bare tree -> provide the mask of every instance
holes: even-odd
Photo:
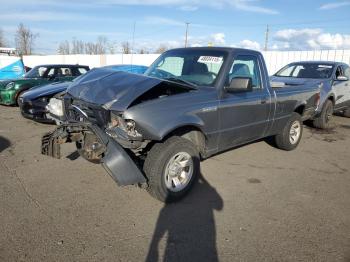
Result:
[[[32,54],[35,40],[38,36],[38,34],[34,34],[30,29],[25,27],[24,24],[20,23],[18,27],[17,31],[15,35],[15,41],[17,50],[20,55],[28,55]]]
[[[162,44],[156,49],[156,53],[159,54],[163,53],[169,49],[166,45]]]
[[[107,49],[107,45],[108,41],[106,37],[102,36],[99,36],[96,43],[96,48],[97,54],[106,54]]]
[[[107,44],[107,48],[110,54],[115,54],[117,51],[118,46],[116,42],[108,42]]]
[[[59,45],[58,49],[58,53],[62,55],[66,55],[70,54],[70,45],[69,41],[66,40],[62,42]]]
[[[78,40],[74,38],[72,41],[71,45],[72,45],[70,54],[84,54],[85,44],[82,40]]]
[[[7,42],[4,36],[3,31],[4,30],[0,29],[0,47],[6,47],[7,46]]]
[[[122,45],[122,50],[124,54],[130,54],[131,52],[130,44],[127,40],[126,42],[123,42]]]

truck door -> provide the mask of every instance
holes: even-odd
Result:
[[[336,96],[335,100],[335,110],[338,110],[343,108],[347,106],[349,106],[350,96],[350,71],[349,66],[345,65],[342,65],[337,67],[335,78],[333,82],[333,88],[335,92]]]
[[[253,89],[249,91],[231,92],[224,91],[224,95],[220,101],[219,111],[221,135],[219,141],[219,150],[226,149],[240,144],[258,139],[264,136],[269,125],[270,113],[273,104],[270,93],[268,84],[262,79],[262,72],[266,74],[262,69],[263,61],[254,55],[243,55],[238,54],[234,58],[231,68],[227,77],[226,85],[229,85],[232,79],[238,77],[249,77],[252,81]]]

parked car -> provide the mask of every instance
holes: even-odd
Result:
[[[56,122],[53,119],[47,118],[47,111],[46,107],[50,99],[57,94],[65,91],[72,82],[58,82],[50,84],[31,89],[23,93],[19,98],[19,104],[22,115],[27,118],[35,120],[41,122],[52,123]],[[140,65],[113,65],[104,67],[116,71],[122,71],[134,73],[142,74],[146,71],[148,67]],[[77,78],[72,81],[78,80]]]
[[[121,186],[133,184],[144,185],[152,196],[164,202],[177,201],[189,191],[200,171],[200,160],[234,147],[268,136],[274,136],[277,147],[286,150],[292,150],[297,147],[302,137],[303,125],[302,121],[313,116],[319,103],[319,88],[311,86],[272,89],[263,57],[260,52],[243,49],[207,47],[208,48],[190,48],[169,50],[161,55],[142,76],[123,72],[114,72],[104,69],[89,72],[69,87],[65,96],[61,99],[50,99],[51,113],[57,116],[64,116],[65,122],[42,138],[42,154],[60,158],[60,147],[62,143],[75,142],[80,155],[89,161],[102,164],[114,180]]]
[[[25,74],[23,78],[17,79],[11,79],[0,81],[0,104],[11,105],[19,105],[19,98],[21,94],[31,88],[45,84],[55,82],[70,81],[78,76],[85,73],[89,70],[89,66],[79,65],[41,65],[35,67]]]
[[[314,86],[318,85],[322,86],[321,91],[320,106],[316,115],[313,119],[314,126],[318,128],[329,128],[331,118],[334,112],[342,112],[345,116],[350,117],[350,68],[346,63],[318,61],[309,61],[307,62],[298,62],[289,64],[281,69],[274,75],[271,77],[271,81],[283,82],[286,85],[292,86],[301,85]]]

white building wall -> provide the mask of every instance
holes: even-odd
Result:
[[[31,67],[42,64],[74,64],[89,65],[91,68],[104,66],[108,65],[127,64],[144,65],[149,66],[160,54],[115,54],[113,55],[58,55],[36,56],[24,56],[23,59],[25,65]],[[298,61],[313,60],[320,60],[344,62],[350,64],[350,50],[319,50],[315,51],[266,51],[262,52],[266,61],[269,74],[273,74],[279,69],[289,63]]]

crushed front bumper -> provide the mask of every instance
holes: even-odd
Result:
[[[42,138],[41,153],[59,159],[61,156],[60,146],[65,143],[76,142],[83,139],[82,132],[92,132],[97,138],[103,149],[102,156],[100,162],[112,178],[121,186],[146,183],[146,179],[140,170],[124,149],[114,140],[102,131],[98,126],[89,124],[83,124],[79,123],[73,124],[65,124],[58,127],[52,132],[45,134]],[[100,146],[98,150],[102,150]]]

